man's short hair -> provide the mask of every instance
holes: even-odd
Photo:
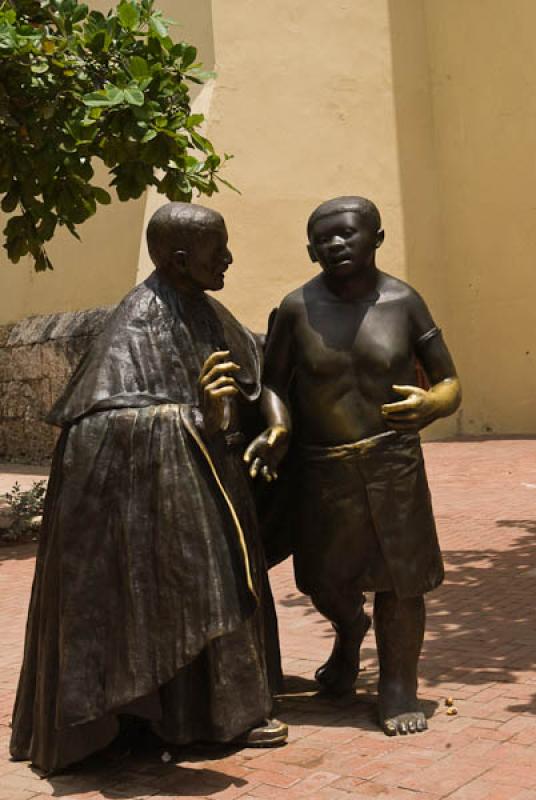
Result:
[[[373,202],[363,197],[357,196],[342,196],[327,201],[318,206],[312,213],[308,219],[307,228],[308,237],[310,240],[312,228],[322,218],[346,211],[351,211],[359,213],[376,232],[380,230],[382,225],[379,210]]]
[[[198,205],[180,202],[170,202],[160,207],[153,215],[148,224],[146,236],[150,257],[157,268],[165,266],[170,255],[177,250],[186,249],[194,243],[197,236],[209,227],[224,225],[223,217],[217,211]]]

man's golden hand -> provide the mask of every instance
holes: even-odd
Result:
[[[203,425],[206,435],[211,436],[224,426],[226,410],[226,405],[231,397],[237,394],[239,390],[233,374],[241,368],[229,359],[230,351],[216,351],[209,356],[202,367],[198,381],[200,404],[203,417]]]
[[[441,414],[437,401],[432,392],[410,385],[393,385],[393,389],[406,399],[382,405],[381,412],[387,424],[395,430],[408,431],[418,430],[431,422]]]
[[[428,391],[412,385],[393,385],[393,389],[406,398],[401,401],[385,404],[381,408],[381,413],[389,427],[402,431],[417,431],[429,424],[440,417],[447,416],[457,409],[461,400],[461,389],[459,380],[456,375],[436,383]]]
[[[288,429],[281,425],[274,425],[262,432],[249,446],[244,455],[244,460],[249,466],[250,477],[255,478],[259,473],[268,482],[278,479],[277,468],[287,451],[288,447],[289,433]]]

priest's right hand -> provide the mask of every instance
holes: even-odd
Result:
[[[236,395],[239,391],[233,374],[241,368],[230,359],[230,351],[216,351],[209,356],[202,367],[198,381],[200,404],[203,420],[204,431],[209,437],[223,427],[225,415],[226,398]]]

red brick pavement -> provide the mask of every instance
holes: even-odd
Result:
[[[330,650],[330,628],[295,589],[289,562],[273,570],[272,579],[278,606],[287,689],[277,713],[290,723],[290,744],[277,750],[209,750],[196,747],[180,753],[167,765],[156,754],[128,759],[112,767],[98,760],[85,768],[51,780],[39,780],[26,765],[8,761],[9,719],[20,660],[26,610],[34,566],[34,547],[28,545],[0,550],[1,631],[0,668],[0,800],[123,798],[186,798],[314,800],[438,800],[447,796],[455,800],[536,800],[536,624],[533,611],[536,594],[536,440],[427,444],[425,450],[441,540],[448,571],[445,585],[429,596],[427,636],[422,659],[420,694],[431,724],[429,732],[390,740],[377,730],[374,717],[376,662],[373,634],[369,633],[364,646],[364,669],[355,699],[334,702],[317,695],[312,674]],[[459,715],[447,716],[444,700],[452,695]]]

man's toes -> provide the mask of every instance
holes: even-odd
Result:
[[[384,718],[382,722],[382,727],[385,734],[389,736],[413,734],[427,730],[428,726],[425,716],[420,712],[407,712],[391,717]]]

